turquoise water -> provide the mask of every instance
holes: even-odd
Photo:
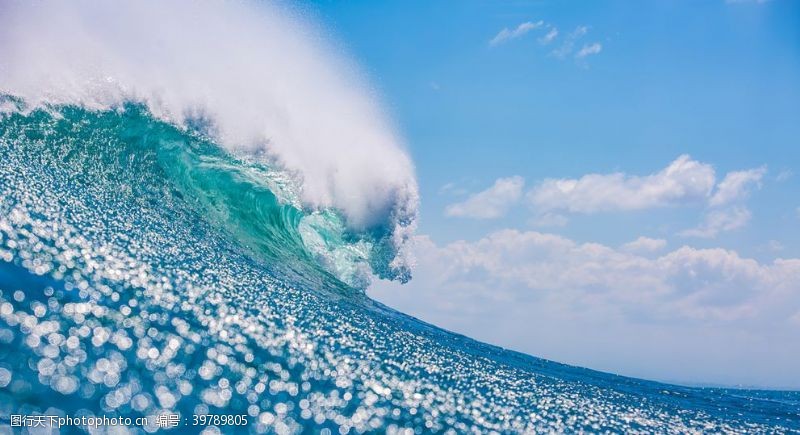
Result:
[[[800,392],[687,388],[612,375],[552,362],[490,346],[428,325],[369,299],[363,290],[369,272],[390,279],[408,280],[408,271],[390,266],[394,254],[389,223],[355,231],[347,228],[336,210],[309,211],[302,206],[291,179],[259,158],[231,155],[205,136],[202,121],[187,132],[151,118],[140,106],[131,105],[117,110],[98,112],[72,107],[9,112],[0,119],[0,424],[8,430],[12,415],[120,416],[133,418],[178,413],[182,423],[173,431],[270,432],[468,432],[583,431],[644,432],[800,432]],[[247,415],[247,426],[193,425],[192,415]],[[127,428],[133,432],[156,430],[154,417],[147,426]],[[6,98],[4,103],[22,106],[21,101]]]

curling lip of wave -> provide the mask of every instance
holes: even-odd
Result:
[[[274,5],[254,2],[128,0],[111,3],[86,1],[60,2],[50,0],[35,2],[6,2],[0,6],[0,91],[20,97],[30,106],[75,104],[98,110],[118,108],[127,101],[143,102],[154,116],[183,127],[204,125],[207,132],[228,149],[240,152],[264,152],[300,182],[300,197],[307,207],[340,209],[352,228],[361,229],[384,225],[395,225],[393,236],[399,247],[413,233],[418,197],[413,165],[379,105],[349,63],[319,38],[320,33],[291,13]]]
[[[348,229],[340,213],[335,209],[306,210],[298,202],[296,184],[286,173],[256,159],[242,159],[224,150],[204,136],[193,131],[184,131],[154,118],[143,105],[127,103],[117,111],[94,111],[75,106],[50,106],[46,110],[30,109],[19,98],[0,94],[0,153],[21,167],[65,167],[69,170],[59,179],[68,179],[78,174],[92,180],[90,192],[115,192],[114,197],[136,197],[143,203],[165,202],[155,208],[182,207],[225,235],[238,241],[238,249],[249,254],[275,275],[308,288],[354,295],[365,289],[373,276],[405,282],[410,278],[409,265],[401,262],[396,241],[396,228],[386,225],[361,231]],[[94,205],[100,210],[116,214],[123,205],[99,202]]]

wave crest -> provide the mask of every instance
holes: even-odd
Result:
[[[47,0],[36,2],[4,2],[0,7],[0,92],[21,98],[31,108],[57,105],[77,105],[96,110],[114,109],[132,101],[142,103],[155,117],[187,129],[201,129],[228,150],[277,163],[295,181],[302,206],[314,210],[336,209],[342,214],[347,227],[360,232],[383,231],[388,227],[395,245],[388,264],[394,275],[407,280],[409,267],[402,248],[415,226],[418,197],[412,161],[373,94],[340,51],[323,41],[321,32],[289,11],[268,3],[209,1],[205,2],[141,0],[107,3],[84,0],[65,2]]]
[[[155,117],[187,129],[201,130],[230,151],[265,160],[283,169],[299,187],[298,198],[306,208],[316,210],[334,209],[341,213],[348,228],[361,232],[389,230],[394,246],[386,263],[394,276],[408,279],[409,267],[403,247],[414,227],[418,199],[413,164],[375,98],[348,61],[297,15],[271,4],[253,2],[128,0],[110,3],[82,0],[67,2],[45,0],[37,2],[4,2],[0,7],[0,92],[21,98],[30,107],[76,105],[95,110],[116,109],[131,101],[144,104]]]
[[[0,108],[6,112],[0,119],[0,142],[4,158],[16,161],[19,166],[41,171],[60,170],[65,178],[79,180],[99,199],[83,200],[102,212],[113,214],[120,208],[141,207],[140,213],[159,213],[160,201],[194,215],[224,237],[230,236],[270,270],[291,282],[304,283],[311,288],[340,288],[339,282],[363,291],[373,276],[405,282],[410,278],[410,270],[403,251],[408,236],[402,233],[413,229],[413,221],[402,221],[395,213],[383,224],[360,230],[348,227],[344,215],[334,208],[312,210],[302,206],[299,186],[285,170],[270,166],[260,159],[227,151],[197,132],[185,131],[153,118],[143,105],[126,104],[115,111],[94,111],[75,106],[51,106],[46,110],[29,110],[21,99],[0,95]],[[127,199],[123,206],[113,201]]]

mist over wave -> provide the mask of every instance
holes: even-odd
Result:
[[[96,110],[116,109],[128,101],[142,102],[154,116],[182,127],[202,130],[230,150],[265,156],[290,172],[298,182],[300,198],[307,207],[339,209],[351,228],[361,229],[383,225],[395,219],[394,239],[400,245],[413,229],[417,206],[417,189],[412,163],[381,107],[349,62],[310,25],[296,15],[272,3],[171,0],[97,2],[85,0],[65,2],[47,0],[34,2],[3,2],[0,6],[0,92],[21,97],[30,108],[46,105],[77,105]]]

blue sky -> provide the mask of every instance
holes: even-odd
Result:
[[[631,375],[674,381],[800,387],[800,376],[786,360],[800,356],[800,251],[800,2],[788,0],[752,1],[612,1],[316,2],[306,7],[358,65],[389,110],[414,159],[421,191],[420,256],[447,273],[421,269],[413,283],[404,287],[381,283],[371,290],[377,299],[431,322],[483,340],[553,359]],[[590,278],[549,281],[541,277],[549,271],[565,277],[577,270]],[[598,270],[619,272],[599,279]],[[656,336],[663,351],[650,348]],[[643,352],[624,352],[639,345]]]

